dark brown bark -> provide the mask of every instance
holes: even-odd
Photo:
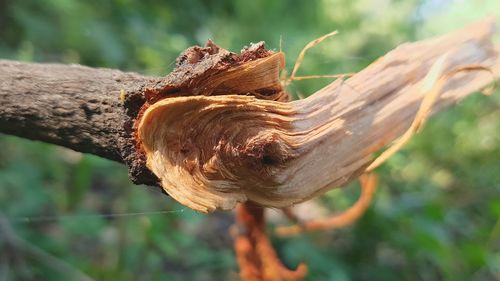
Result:
[[[59,145],[81,152],[94,154],[109,159],[120,162],[124,162],[142,172],[131,171],[132,180],[137,183],[155,184],[156,176],[150,174],[139,179],[138,175],[147,174],[148,170],[134,163],[133,156],[135,149],[132,137],[130,118],[125,114],[123,102],[120,98],[122,90],[129,96],[142,95],[142,89],[148,84],[158,82],[160,78],[148,77],[133,73],[129,73],[108,69],[99,69],[76,65],[46,64],[27,63],[4,60],[0,60],[0,132],[34,140],[38,140]]]
[[[80,152],[90,153],[116,161],[122,161],[119,145],[121,128],[124,120],[124,115],[120,99],[120,90],[140,89],[150,78],[131,73],[124,73],[119,71],[106,69],[96,69],[75,65],[45,64],[24,63],[4,60],[0,60],[0,131],[5,133],[64,146]]]

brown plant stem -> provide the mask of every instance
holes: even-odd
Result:
[[[299,264],[296,270],[290,270],[282,264],[277,255],[266,232],[265,213],[265,209],[249,202],[238,205],[236,216],[239,232],[236,236],[234,246],[240,270],[240,275],[243,281],[289,281],[302,280],[305,276],[307,272],[307,267],[303,264]]]

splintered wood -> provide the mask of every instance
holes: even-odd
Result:
[[[165,191],[182,204],[202,212],[233,209],[238,202],[250,201],[257,205],[282,208],[310,199],[331,189],[345,185],[362,174],[373,161],[372,154],[395,140],[407,131],[412,123],[429,88],[428,84],[431,68],[439,63],[439,69],[434,80],[443,82],[425,113],[439,111],[487,85],[500,75],[499,49],[491,41],[494,31],[494,19],[487,19],[464,29],[441,37],[401,45],[347,80],[339,79],[305,99],[286,103],[283,97],[284,92],[279,80],[279,72],[283,64],[283,53],[270,53],[215,70],[196,83],[197,94],[192,94],[193,88],[183,87],[175,96],[158,99],[146,107],[138,121],[137,132],[138,142],[146,155],[147,166],[160,180]],[[484,67],[491,72],[476,71]],[[476,66],[463,71],[468,66]]]

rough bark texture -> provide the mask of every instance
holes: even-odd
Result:
[[[132,96],[143,95],[144,86],[161,80],[161,78],[147,77],[137,74],[108,69],[99,69],[76,65],[46,64],[27,63],[4,60],[0,60],[0,132],[59,145],[81,152],[94,154],[111,160],[128,163],[132,180],[137,183],[155,184],[158,180],[144,166],[136,165],[135,148],[132,129],[133,122],[124,112],[123,94]]]
[[[120,89],[139,89],[150,79],[136,74],[107,69],[97,69],[76,65],[44,64],[25,63],[13,61],[0,60],[0,131],[5,133],[64,146],[79,151],[93,154],[117,161],[122,161],[119,145],[118,145],[124,117],[120,97]]]

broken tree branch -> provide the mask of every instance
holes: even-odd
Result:
[[[462,30],[440,37],[413,43],[403,44],[347,80],[337,80],[306,99],[285,104],[286,94],[279,80],[279,71],[283,65],[284,55],[265,50],[262,44],[253,45],[238,54],[231,53],[209,42],[206,47],[192,47],[179,57],[176,69],[164,78],[147,77],[117,71],[74,66],[31,64],[0,60],[0,132],[53,143],[127,163],[134,183],[161,184],[164,190],[185,205],[205,213],[217,209],[232,209],[239,202],[250,201],[263,206],[284,207],[306,200],[349,182],[359,176],[373,160],[371,155],[403,134],[412,122],[425,94],[423,80],[438,59],[447,54],[443,75],[469,65],[477,65],[490,69],[493,74],[479,71],[462,71],[448,80],[432,109],[433,113],[455,103],[500,76],[499,50],[490,42],[494,29],[494,19],[488,19]]]

